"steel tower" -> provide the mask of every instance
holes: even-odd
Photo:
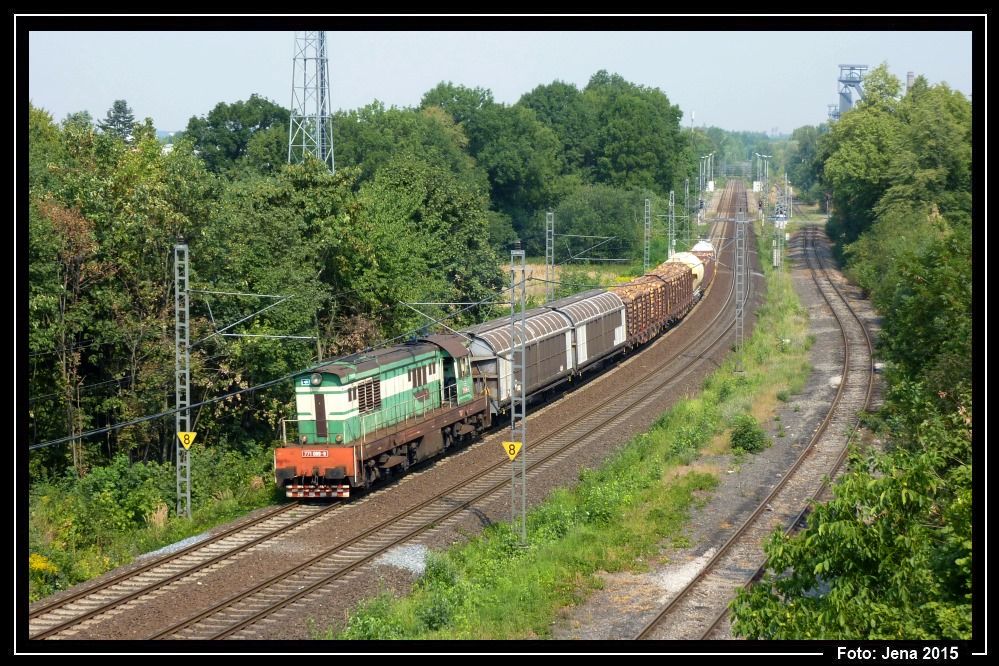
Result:
[[[295,45],[293,63],[293,76],[288,157],[289,164],[304,162],[306,154],[310,154],[325,163],[330,171],[334,171],[332,124],[330,113],[330,95],[326,35],[325,31],[300,31],[295,33]]]

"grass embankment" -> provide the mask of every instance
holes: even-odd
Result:
[[[192,520],[175,517],[176,473],[172,463],[131,463],[122,455],[109,465],[95,468],[82,478],[71,476],[59,480],[33,484],[29,492],[29,600],[33,601],[131,562],[134,558],[239,517],[252,510],[275,502],[271,448],[257,445],[242,453],[194,444],[191,450],[192,476]]]
[[[328,630],[324,636],[351,639],[426,638],[431,639],[501,639],[547,637],[560,608],[580,601],[592,590],[601,587],[600,571],[643,570],[658,554],[663,543],[683,544],[682,530],[690,509],[718,480],[694,463],[700,451],[717,438],[728,441],[732,426],[745,423],[747,414],[770,414],[779,398],[801,390],[809,372],[806,352],[809,345],[806,316],[794,292],[787,272],[777,275],[767,267],[767,303],[760,308],[756,327],[740,356],[744,373],[734,373],[736,358],[732,356],[706,381],[701,395],[681,401],[661,416],[650,431],[633,439],[596,471],[583,471],[577,487],[555,491],[544,503],[530,512],[528,519],[529,547],[522,549],[508,524],[493,525],[467,543],[430,556],[426,570],[409,595],[399,600],[387,592],[361,606],[338,635]],[[770,234],[759,240],[761,256],[769,257]]]

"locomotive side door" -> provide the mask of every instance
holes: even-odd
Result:
[[[455,359],[451,355],[442,356],[443,371],[442,394],[442,405],[450,401],[457,402],[457,372]]]
[[[322,439],[328,439],[327,416],[325,405],[324,394],[316,393],[314,397],[315,401],[316,434],[317,440]]]

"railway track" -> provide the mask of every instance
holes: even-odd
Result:
[[[354,574],[389,550],[459,518],[463,512],[481,502],[490,501],[509,489],[509,462],[500,461],[473,476],[442,491],[423,504],[374,525],[346,542],[325,550],[302,564],[268,579],[152,636],[156,639],[206,639],[253,638],[259,635],[255,626],[273,624],[283,608],[295,605],[308,606],[335,595],[340,586],[349,585]],[[633,380],[627,388],[597,405],[575,422],[532,444],[528,469],[533,474],[568,457],[579,444],[617,425],[651,402],[668,386],[681,380],[693,370],[696,362],[689,359],[706,355],[711,349],[722,348],[734,325],[728,325],[709,340],[697,339],[687,344],[667,367],[660,367]],[[728,296],[707,330],[717,331],[724,315],[731,316],[734,281],[732,279]]]
[[[815,242],[819,229],[808,227],[800,235],[813,281],[839,324],[844,351],[843,372],[838,390],[828,413],[802,453],[772,492],[720,548],[697,575],[638,634],[637,639],[664,638],[709,638],[718,631],[728,613],[728,603],[739,588],[749,585],[765,569],[766,561],[760,554],[761,545],[775,528],[784,527],[787,533],[802,521],[814,499],[818,498],[839,470],[848,453],[848,443],[859,424],[857,412],[869,408],[874,384],[873,346],[863,322],[830,277],[816,252]]]
[[[79,627],[82,623],[154,592],[191,575],[233,558],[268,540],[281,536],[331,513],[339,505],[313,506],[295,503],[287,505],[266,513],[249,522],[233,527],[209,538],[92,586],[29,611],[29,639],[52,638],[67,630]]]

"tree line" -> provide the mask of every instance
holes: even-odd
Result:
[[[596,256],[640,257],[643,198],[654,199],[656,213],[665,213],[664,196],[691,177],[696,191],[696,152],[713,145],[705,133],[682,130],[680,109],[661,91],[600,71],[582,89],[559,81],[539,86],[511,105],[494,102],[491,91],[443,82],[425,94],[417,108],[387,108],[379,102],[334,115],[335,175],[315,163],[287,166],[288,109],[257,95],[234,103],[219,103],[173,137],[172,150],[163,150],[150,118],[137,123],[125,100],[117,100],[96,127],[87,111],[71,114],[58,124],[46,111],[29,104],[28,308],[29,443],[44,442],[171,409],[173,401],[173,245],[183,240],[191,248],[191,288],[290,297],[230,331],[255,335],[299,335],[312,340],[225,337],[211,333],[272,303],[264,298],[195,293],[192,297],[192,397],[194,401],[258,384],[310,364],[420,327],[428,321],[399,302],[476,302],[494,295],[504,283],[500,257],[518,237],[532,255],[544,254],[544,211],[555,209],[560,233],[615,237]],[[31,451],[32,479],[59,476],[68,466],[76,476],[123,453],[133,460],[168,461],[174,448],[172,420],[165,418],[81,442]],[[205,440],[237,450],[247,442],[273,441],[291,398],[291,386],[240,396],[195,411],[194,424]],[[467,324],[492,314],[490,307],[460,313],[454,323]],[[439,319],[460,309],[443,307],[427,313]]]
[[[882,64],[864,79],[865,98],[813,142],[810,178],[831,195],[833,212],[826,229],[845,259],[849,275],[866,290],[883,320],[878,342],[888,388],[882,409],[866,419],[885,450],[857,450],[830,503],[816,506],[803,533],[790,539],[775,533],[767,548],[771,567],[761,583],[740,594],[734,605],[734,630],[751,638],[903,639],[971,639],[972,565],[972,278],[971,101],[945,84],[930,85],[920,76],[903,96],[900,82]]]

